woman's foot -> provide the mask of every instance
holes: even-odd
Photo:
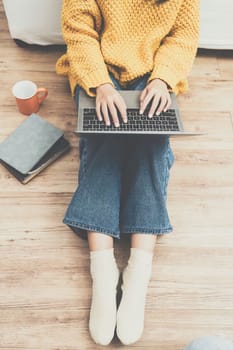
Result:
[[[90,253],[91,265],[90,269],[93,283],[92,286],[92,299],[89,323],[89,329],[91,336],[96,343],[102,345],[108,345],[113,338],[116,325],[116,315],[117,311],[116,298],[116,294],[119,277],[119,271],[116,264],[113,249],[93,251]]]
[[[123,273],[122,299],[117,314],[117,336],[125,346],[136,342],[142,335],[144,327],[144,312],[146,299],[147,289],[151,274],[153,253],[139,249],[131,248],[131,255],[127,266]]]

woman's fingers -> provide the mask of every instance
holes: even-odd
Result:
[[[154,96],[152,102],[148,115],[149,118],[152,118],[155,114],[155,112],[157,109],[161,98],[159,94],[158,94]]]
[[[158,103],[156,107],[156,115],[160,115],[164,110],[165,112],[165,108],[168,102],[168,93],[167,95],[163,94],[165,95],[161,95]]]
[[[101,109],[103,117],[104,120],[106,125],[109,126],[111,125],[108,111],[108,107],[106,103],[102,103],[101,105]]]
[[[120,119],[122,119],[126,124],[127,120],[126,105],[123,99],[119,99],[117,98],[115,99],[114,99],[107,101],[106,105],[107,107],[107,111],[105,106],[104,108],[104,119],[106,123],[106,119],[110,121],[112,120],[116,128],[120,126]],[[106,118],[107,116],[108,113],[108,118]],[[111,124],[106,124],[109,125]]]
[[[140,114],[143,114],[144,110],[143,111],[144,104],[145,103],[143,103],[147,94],[147,88],[146,88],[141,92],[140,99]]]
[[[141,95],[140,100],[140,113],[143,114],[146,108],[150,102],[151,100],[154,96],[154,91],[146,88],[147,89],[144,89]]]
[[[161,114],[167,108],[170,106],[170,98],[169,94],[163,94],[159,92],[155,94],[148,94],[144,101],[143,100],[142,109],[142,115],[149,103],[150,104],[151,104],[148,115],[150,119],[152,116],[156,114],[157,115]]]
[[[172,100],[171,102],[171,100],[170,93],[168,96],[167,104],[165,106],[164,110],[165,112],[170,108]]]
[[[96,112],[98,120],[101,121],[103,120],[101,113],[101,106],[99,102],[96,102]]]
[[[127,123],[127,107],[125,102],[121,95],[118,92],[118,98],[115,103],[118,110],[124,123]]]
[[[96,111],[98,120],[101,121],[104,119],[106,125],[111,125],[111,119],[116,127],[120,127],[120,119],[122,119],[126,124],[127,120],[127,108],[124,100],[120,94],[115,89],[111,84],[103,84],[96,89],[97,93],[96,98]],[[158,115],[165,111],[169,108],[171,104],[171,100],[166,83],[159,79],[155,79],[151,81],[141,93],[140,98],[140,114],[144,113],[145,109],[150,105],[148,115],[151,119],[155,114]]]
[[[118,115],[117,110],[113,102],[111,102],[113,101],[109,102],[108,107],[109,113],[115,126],[115,127],[119,127],[120,124],[119,123]]]
[[[170,95],[168,91],[166,83],[165,83],[159,79],[154,79],[156,80],[151,81],[147,86],[142,92],[140,98],[140,113],[143,114],[145,110],[148,106],[150,103],[150,105],[148,116],[151,118],[154,114],[158,115],[160,114],[167,109],[168,109],[171,103]]]
[[[123,122],[127,122],[126,104],[125,104],[124,100],[120,94],[115,89],[112,85],[108,84],[104,84],[96,89],[97,93],[96,98],[96,109],[97,117],[100,121],[104,119],[106,125],[110,125],[112,120],[115,126],[119,127],[120,123],[119,118],[122,118]]]

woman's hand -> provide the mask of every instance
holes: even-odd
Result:
[[[142,92],[140,98],[140,112],[142,115],[144,111],[149,103],[151,103],[151,106],[148,114],[149,118],[152,118],[156,110],[156,115],[159,115],[162,111],[166,111],[170,106],[171,104],[171,100],[167,85],[165,82],[159,79],[155,79],[150,82]]]
[[[98,120],[102,122],[103,118],[107,126],[111,125],[110,117],[113,120],[115,127],[119,127],[119,123],[118,112],[121,115],[123,122],[127,123],[127,119],[126,106],[125,101],[119,93],[111,84],[107,83],[100,86],[96,88],[96,111]]]

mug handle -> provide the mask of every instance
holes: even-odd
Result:
[[[48,90],[45,88],[38,88],[36,94],[38,99],[38,103],[40,104],[44,101],[48,94]]]

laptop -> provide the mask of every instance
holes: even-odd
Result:
[[[166,112],[162,112],[159,116],[154,115],[152,118],[148,118],[149,107],[147,107],[143,114],[139,115],[139,99],[141,91],[131,90],[117,90],[122,96],[127,106],[127,114],[128,122],[124,123],[119,115],[119,119],[120,127],[115,127],[112,121],[110,126],[106,125],[104,121],[100,121],[97,119],[95,107],[95,98],[89,96],[82,90],[80,90],[79,98],[77,132],[81,134],[124,134],[142,134],[165,135],[200,135],[203,133],[185,131],[183,127],[175,94],[170,92],[172,102],[170,107]]]

